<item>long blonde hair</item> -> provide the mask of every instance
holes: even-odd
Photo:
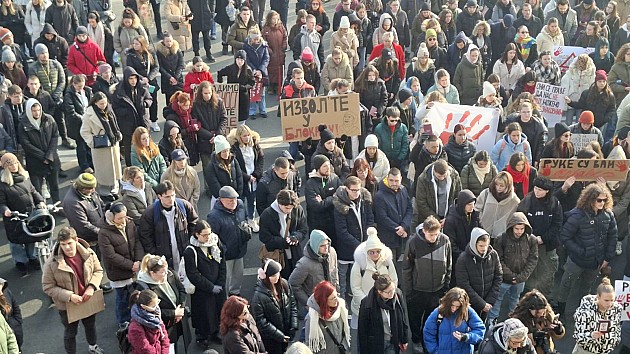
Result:
[[[16,10],[15,5],[12,0],[9,0],[12,2],[8,5],[10,6],[5,6],[3,3],[1,6],[3,16],[7,16],[8,14],[12,15],[12,16],[16,14]],[[7,9],[8,8],[8,11]]]
[[[0,182],[2,182],[10,186],[14,186],[14,181],[12,173],[10,172],[8,168],[4,168],[0,176]],[[21,163],[18,162],[18,174],[22,175],[26,179],[30,178],[29,177],[29,171],[25,170]]]
[[[140,270],[148,274],[150,272],[156,272],[163,268],[168,268],[168,264],[166,258],[163,256],[148,254],[146,254],[142,259],[140,267]]]
[[[154,59],[152,53],[151,53],[149,48],[149,44],[147,40],[142,34],[138,36],[133,39],[136,40],[141,44],[141,49],[142,47],[140,54],[145,54],[147,55],[147,59],[151,65],[155,65]]]

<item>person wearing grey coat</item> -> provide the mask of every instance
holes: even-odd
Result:
[[[577,19],[577,15],[576,11],[568,7],[568,2],[565,0],[560,0],[557,5],[555,9],[547,13],[545,20],[545,24],[551,17],[558,19],[558,25],[564,36],[564,41],[565,45],[569,45],[577,30],[578,26]],[[565,11],[566,17],[557,9],[561,6],[567,6],[568,10]],[[564,1],[567,5],[561,5]]]

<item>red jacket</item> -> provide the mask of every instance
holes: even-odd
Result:
[[[393,43],[395,54],[398,61],[398,65],[399,73],[401,80],[405,79],[406,70],[405,65],[405,56],[403,48],[400,45]],[[374,47],[372,51],[368,61],[372,62],[371,61],[381,56],[381,53],[384,47],[383,42]]]
[[[190,71],[185,77],[184,87],[184,91],[192,95],[194,95],[193,89],[192,91],[191,86],[193,84],[197,85],[204,81],[208,81],[214,85],[214,80],[211,73],[208,71],[204,71],[200,72]]]
[[[128,339],[132,347],[132,354],[169,354],[169,347],[170,343],[167,331],[163,323],[161,325],[161,330],[148,328],[142,325],[133,319],[129,324],[128,333]]]
[[[68,55],[67,66],[68,70],[74,75],[83,74],[87,77],[86,85],[92,86],[95,80],[95,76],[98,72],[98,66],[100,62],[106,62],[106,59],[100,47],[88,37],[85,43],[81,43],[77,41],[70,46]]]

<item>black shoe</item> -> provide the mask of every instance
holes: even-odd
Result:
[[[111,285],[109,284],[101,284],[100,288],[102,289],[104,293],[108,293],[113,291],[113,289]]]
[[[229,55],[228,49],[228,45],[223,45],[222,48],[222,55]]]
[[[200,56],[199,53],[200,52],[194,52],[194,55],[195,57]]]
[[[30,259],[28,265],[29,269],[37,270],[41,270],[41,267],[39,261],[36,259]]]
[[[75,142],[67,138],[61,140],[61,145],[67,149],[72,150],[76,149],[77,148],[77,144],[73,143]]]
[[[210,62],[208,63],[212,63],[216,62],[216,59],[211,55],[213,54],[208,53],[206,56],[206,61]]]
[[[66,178],[69,176],[65,173],[66,172],[60,169],[59,172],[58,176],[60,177],[58,178]]]
[[[16,265],[16,267],[20,273],[21,276],[25,276],[28,275],[28,268],[27,264],[21,262],[17,262]]]
[[[258,119],[257,118],[257,115],[249,115],[249,119],[254,120]]]
[[[199,339],[197,340],[196,341],[197,345],[198,345],[204,350],[209,349],[210,346],[208,340],[206,339]]]
[[[268,115],[266,113],[264,113],[259,116],[262,116],[260,117],[264,119],[268,118]]]

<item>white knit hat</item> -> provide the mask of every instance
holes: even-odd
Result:
[[[378,237],[377,232],[377,231],[374,227],[370,227],[367,229],[367,233],[368,237],[366,241],[366,250],[379,249],[383,249],[385,246]]]
[[[373,134],[370,134],[366,137],[364,145],[366,148],[369,147],[374,147],[378,148],[378,138],[377,136]]]
[[[483,86],[483,95],[482,95],[484,98],[492,94],[496,95],[496,90],[493,85],[489,82],[488,81],[484,81]]]
[[[342,16],[340,21],[339,28],[350,28],[350,22],[348,17],[346,16]]]
[[[426,46],[426,43],[422,42],[420,45],[417,52],[417,58],[428,57],[430,56],[429,52]]]

